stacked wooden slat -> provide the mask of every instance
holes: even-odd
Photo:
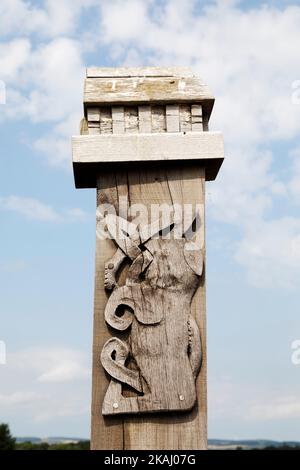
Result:
[[[115,133],[119,134],[124,133],[139,133],[176,132],[200,132],[204,130],[208,130],[208,127],[204,128],[204,123],[201,104],[193,105],[186,104],[182,105],[153,105],[131,106],[93,107],[87,108],[87,118],[89,134],[94,135],[100,134]]]

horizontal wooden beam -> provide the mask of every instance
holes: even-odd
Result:
[[[105,163],[138,161],[171,160],[188,160],[224,158],[224,146],[222,133],[216,132],[206,132],[178,133],[142,134],[112,134],[93,136],[88,135],[76,136],[72,137],[73,145],[73,162],[78,163]]]
[[[87,108],[91,106],[125,104],[132,104],[136,105],[147,104],[169,104],[192,103],[198,103],[202,104],[205,115],[210,116],[214,102],[214,98],[207,86],[199,77],[181,77],[175,76],[173,77],[136,77],[122,78],[118,77],[114,78],[88,78],[85,80],[84,95],[84,101],[85,113]]]
[[[86,73],[86,78],[108,78],[117,77],[121,78],[136,77],[175,77],[173,76],[182,77],[191,77],[195,75],[189,67],[121,67],[117,68],[105,67],[88,67]]]
[[[206,181],[215,179],[224,158],[224,146],[222,133],[214,132],[194,132],[192,133],[138,134],[88,135],[76,136],[72,138],[73,150],[73,164],[76,188],[96,187],[97,174],[105,168],[109,168],[113,172],[113,165],[120,169],[120,164],[125,165],[148,164],[152,165],[156,162],[162,163],[172,161],[177,161],[183,164],[197,161],[197,165],[206,168]]]

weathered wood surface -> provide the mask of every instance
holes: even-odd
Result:
[[[213,158],[201,159],[174,159],[171,165],[152,165],[142,166],[143,157],[137,156],[136,164],[129,168],[126,164],[133,161],[128,147],[125,152],[123,139],[121,147],[109,152],[108,161],[101,163],[105,151],[98,142],[98,137],[117,137],[121,139],[142,137],[142,134],[151,134],[151,140],[157,138],[156,146],[149,145],[145,162],[150,163],[158,152],[154,147],[164,147],[160,134],[165,133],[172,137],[182,137],[181,133],[205,134],[214,100],[206,85],[189,70],[182,68],[147,68],[127,69],[92,68],[88,70],[85,88],[85,111],[87,120],[82,123],[82,134],[89,134],[89,141],[73,139],[78,161],[74,161],[74,170],[77,187],[97,187],[97,208],[104,203],[112,204],[123,218],[131,218],[130,207],[135,204],[143,204],[150,212],[152,204],[193,204],[200,216],[200,239],[202,250],[193,256],[177,246],[175,259],[183,252],[186,265],[193,267],[198,286],[194,286],[194,294],[177,319],[183,326],[177,346],[186,344],[186,319],[188,311],[194,328],[188,328],[191,341],[192,331],[200,330],[201,350],[195,346],[196,354],[188,354],[189,367],[196,382],[196,404],[191,410],[151,414],[120,414],[120,394],[132,407],[131,411],[136,411],[137,396],[147,391],[138,371],[139,367],[130,361],[130,334],[134,337],[135,350],[142,368],[146,370],[145,351],[148,342],[147,329],[156,325],[137,325],[144,331],[134,331],[131,309],[124,309],[124,316],[118,317],[112,307],[115,293],[128,287],[127,283],[137,271],[127,266],[115,276],[124,261],[124,251],[133,264],[137,254],[136,243],[120,244],[117,251],[114,240],[97,238],[94,323],[93,358],[92,431],[91,449],[171,449],[207,449],[206,371],[205,256],[205,180],[214,179],[223,159],[223,143],[216,137],[221,154],[220,158],[214,154],[217,168],[212,172],[205,162],[213,162]],[[113,416],[103,416],[101,411],[108,390]],[[156,269],[156,282],[162,282],[169,255],[160,257],[163,268],[159,276]],[[171,301],[166,322],[169,326],[174,319],[170,312],[177,312],[177,302],[173,305]],[[170,400],[178,411],[178,387],[183,382],[175,379],[176,401],[173,394]],[[114,329],[115,321],[119,326],[123,321],[131,322],[131,327],[123,330]],[[166,397],[170,391],[167,385],[167,392],[158,386],[157,393]],[[143,264],[150,262],[143,247]],[[169,327],[158,323],[158,327],[166,333]],[[108,319],[113,319],[113,324],[108,328],[104,315]],[[199,366],[199,356],[203,356],[200,372],[196,379]],[[128,203],[124,211],[123,197],[127,198]],[[87,154],[91,161],[81,161]],[[124,162],[115,152],[123,154]],[[110,361],[111,353],[115,359],[114,364]],[[189,392],[194,390],[190,380]],[[93,151],[89,146],[88,142],[93,142]],[[122,113],[115,114],[116,106]],[[174,351],[174,340],[169,348]],[[163,358],[158,353],[157,362]],[[200,265],[204,268],[200,277]],[[111,297],[108,289],[114,289]],[[156,314],[164,310],[157,308]],[[172,152],[176,154],[175,143]],[[121,384],[120,375],[125,379]],[[83,144],[85,150],[78,149]],[[158,246],[161,251],[166,247]],[[194,400],[191,392],[189,399]],[[159,305],[159,299],[154,303]]]
[[[85,80],[84,93],[84,100],[85,106],[101,104],[137,104],[158,103],[167,102],[171,103],[202,102],[207,108],[210,114],[214,101],[214,99],[206,85],[201,79],[194,77],[151,77],[141,78],[137,77],[123,78],[88,78]]]
[[[86,110],[86,116],[89,128],[93,129],[89,134],[100,134],[105,133],[105,129],[100,125],[104,118],[108,126],[114,127],[114,133],[133,132],[137,133],[168,132],[200,132],[207,130],[207,116],[203,115],[202,104],[185,104],[175,105],[148,105],[134,106],[132,105],[124,107],[117,106],[97,107],[88,107]],[[125,122],[120,124],[120,119]]]
[[[114,134],[123,134],[125,130],[124,115],[124,107],[122,106],[118,107],[116,106],[112,108],[112,129]]]
[[[197,391],[198,402],[191,412],[170,415],[152,416],[145,416],[141,419],[133,416],[125,419],[124,434],[125,448],[132,449],[207,449],[206,410],[206,351],[205,308],[205,272],[200,280],[200,286],[196,292],[191,305],[191,313],[198,325],[200,332],[202,344],[202,364],[196,387]],[[201,210],[201,216],[203,223],[201,227],[201,240],[205,257],[204,234],[204,193],[205,181],[204,170],[196,166],[192,169],[178,167],[166,171],[162,170],[158,172],[152,171],[132,174],[128,173],[128,178],[130,190],[130,199],[132,204],[140,202],[148,207],[155,203],[180,204],[188,203],[194,205],[198,204]],[[141,191],[142,186],[145,190]]]
[[[198,105],[193,105],[192,104],[191,109],[192,131],[200,132],[203,131],[203,123],[202,106],[197,104]]]
[[[187,134],[175,133],[156,134],[154,135],[143,134],[135,135],[130,134],[124,135],[88,136],[76,136],[72,138],[73,148],[73,162],[77,163],[126,162],[175,160],[211,160],[224,158],[224,146],[222,133],[216,132],[207,133],[203,132],[191,133]],[[124,130],[124,121],[118,120],[118,126],[122,125]]]
[[[204,273],[200,280],[200,285],[191,303],[191,315],[195,320],[201,333],[202,349],[202,366],[196,385],[198,400],[196,407],[191,411],[173,415],[145,415],[137,418],[133,415],[121,417],[105,417],[99,416],[104,398],[109,382],[107,376],[101,368],[100,361],[102,347],[111,336],[105,324],[105,306],[109,296],[104,287],[105,276],[103,267],[114,255],[115,249],[113,240],[97,240],[97,249],[95,299],[95,331],[95,338],[94,349],[94,390],[97,386],[97,393],[93,392],[93,432],[92,436],[93,448],[112,449],[122,448],[127,449],[206,449],[206,356],[205,333],[205,280]],[[201,245],[204,246],[204,170],[196,166],[192,169],[187,168],[163,170],[132,171],[128,174],[118,170],[112,177],[107,173],[102,174],[98,180],[98,204],[111,203],[118,209],[121,195],[129,198],[131,204],[142,203],[150,210],[151,204],[161,204],[188,203],[200,206],[202,223],[200,227],[201,231]],[[121,387],[120,382],[114,381],[111,389],[113,403],[118,403]],[[120,441],[116,448],[115,435],[119,436]],[[120,285],[125,282],[126,276],[119,281]],[[122,422],[122,432],[118,429]],[[113,429],[114,441],[110,433]],[[121,353],[120,360],[124,360]],[[122,335],[117,337],[122,340]]]
[[[126,384],[141,394],[134,397],[123,397],[121,386],[117,397],[115,380],[110,384],[105,397],[102,410],[104,415],[166,411],[179,411],[192,409],[196,401],[195,381],[201,367],[201,342],[198,328],[190,312],[191,301],[198,286],[203,267],[202,250],[200,244],[196,247],[184,234],[192,227],[184,227],[183,217],[175,222],[174,217],[166,217],[166,221],[134,226],[134,220],[131,221],[132,235],[124,236],[117,226],[127,220],[113,215],[105,216],[103,212],[103,220],[118,247],[116,254],[107,261],[105,269],[108,278],[105,286],[113,291],[107,303],[104,314],[107,324],[115,330],[123,332],[130,329],[128,343],[112,337],[104,346],[101,355],[102,365],[111,377],[122,384]],[[127,257],[132,262],[127,272],[125,286],[116,285],[116,276]],[[124,364],[128,359],[136,365],[137,370],[130,369],[130,363]],[[119,307],[130,308],[131,312],[124,310],[120,316]],[[159,231],[164,231],[164,236],[157,237]]]
[[[183,134],[184,133],[172,133],[143,134],[123,133],[102,136],[100,135],[85,135],[73,137],[73,163],[76,187],[95,187],[95,168],[90,164],[97,164],[99,168],[103,167],[108,164],[157,161],[189,161],[198,160],[199,165],[203,166],[206,170],[206,179],[211,180],[215,179],[224,158],[224,147],[222,133],[207,133],[203,132]]]
[[[152,135],[127,133],[110,135],[93,135],[95,128],[89,128],[89,134],[73,138],[73,165],[76,188],[91,187],[96,187],[96,173],[110,167],[113,172],[119,164],[124,163],[132,164],[137,163],[162,162],[185,162],[189,164],[193,161],[197,161],[205,170],[206,181],[210,181],[215,179],[222,164],[224,157],[223,142],[222,135],[218,133],[196,133],[192,134],[168,133],[163,134],[158,132]],[[151,126],[163,126],[164,122],[159,118]]]
[[[113,128],[112,117],[112,109],[109,107],[101,107],[100,112],[100,117],[99,130],[101,134],[108,134],[112,133]]]
[[[139,106],[138,109],[138,115],[139,119],[138,123],[139,131],[142,133],[151,133],[152,131],[152,121],[151,106],[149,105],[145,105],[143,106]]]
[[[86,74],[87,78],[108,78],[117,77],[121,78],[138,77],[171,77],[175,76],[182,77],[193,77],[194,74],[189,67],[136,67],[138,68],[130,67],[111,68],[109,67],[88,67]]]
[[[179,105],[167,105],[166,108],[166,122],[167,132],[180,132]]]
[[[104,287],[105,273],[104,268],[107,258],[113,256],[115,249],[114,243],[111,239],[103,240],[96,237],[95,281],[94,300],[93,353],[92,397],[92,401],[91,410],[92,414],[91,425],[91,450],[109,449],[120,450],[124,449],[124,437],[123,420],[117,417],[109,418],[104,418],[102,414],[102,406],[108,383],[107,375],[101,365],[100,359],[102,350],[104,344],[111,336],[104,319],[104,310],[108,297]],[[113,204],[118,204],[117,188],[115,184],[116,180],[114,174],[107,175],[102,182],[106,187],[106,198]],[[97,190],[97,206],[102,203],[103,193]],[[119,179],[119,190],[121,183]]]

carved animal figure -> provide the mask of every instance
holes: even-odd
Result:
[[[181,410],[191,409],[196,401],[195,381],[201,366],[201,346],[200,335],[197,325],[190,312],[192,298],[199,284],[199,279],[202,273],[203,263],[201,250],[193,250],[193,241],[182,239],[152,237],[157,228],[155,224],[151,228],[139,227],[135,233],[122,239],[115,238],[119,248],[114,256],[106,265],[106,288],[114,288],[105,308],[105,320],[114,329],[123,332],[131,328],[127,343],[115,337],[107,341],[102,350],[101,359],[102,365],[112,378],[105,397],[102,411],[104,415],[113,414]],[[116,286],[115,275],[125,257],[132,260],[126,276],[125,286]],[[137,391],[135,396],[123,396],[122,391],[122,383]],[[112,216],[108,216],[108,228],[117,221]]]

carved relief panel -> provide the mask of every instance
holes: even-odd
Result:
[[[160,220],[149,225],[129,224],[116,215],[109,215],[104,218],[106,226],[116,245],[116,253],[105,265],[105,289],[111,292],[104,313],[107,325],[119,335],[111,338],[104,344],[101,355],[101,363],[111,379],[104,400],[102,410],[103,415],[130,413],[148,413],[162,411],[182,411],[191,409],[196,404],[196,391],[195,382],[201,366],[201,340],[198,327],[190,312],[192,299],[198,287],[203,267],[202,251],[186,233],[180,233],[181,225],[173,221],[164,224]],[[127,268],[124,285],[117,285],[116,277],[127,261]],[[130,228],[121,232],[122,236],[116,234],[118,224]]]

